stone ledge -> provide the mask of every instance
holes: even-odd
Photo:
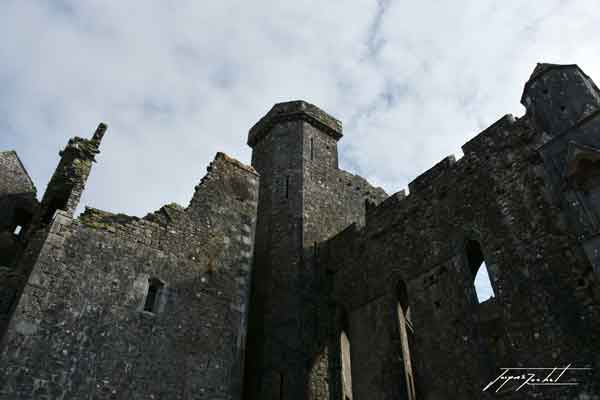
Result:
[[[267,114],[263,117],[250,129],[247,143],[250,147],[254,147],[263,137],[267,135],[274,125],[281,122],[303,120],[311,124],[337,140],[342,137],[342,125],[340,121],[325,112],[314,105],[301,100],[275,104]]]

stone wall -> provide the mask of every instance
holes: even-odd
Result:
[[[257,199],[258,177],[254,170],[218,153],[186,209],[173,203],[141,219],[88,208],[78,219],[73,219],[67,211],[57,211],[47,231],[6,336],[0,361],[0,399],[154,399],[240,399],[247,313]]]
[[[23,236],[37,208],[36,189],[31,179],[22,164],[16,152],[12,151],[0,152],[0,267],[12,267],[15,249],[18,240],[18,236]],[[13,235],[17,226],[21,226],[23,234]]]
[[[363,178],[337,168],[337,139],[324,135],[315,127],[305,122],[304,133],[303,172],[303,239],[305,276],[302,280],[305,286],[302,308],[311,318],[303,326],[310,327],[305,334],[313,339],[312,343],[309,377],[313,399],[344,399],[342,389],[341,331],[330,316],[337,311],[331,308],[328,298],[329,288],[326,271],[317,263],[318,244],[334,235],[353,223],[364,224],[367,207],[381,202],[388,195],[380,188],[375,188]]]
[[[25,194],[36,193],[35,187],[25,168],[24,167],[15,151],[2,151],[0,154],[0,196],[6,196],[12,194]],[[4,223],[4,218],[0,223]],[[1,201],[5,201],[3,197]]]
[[[354,400],[409,399],[397,311],[398,304],[407,300],[413,329],[410,354],[418,399],[460,398],[467,399],[497,398],[498,393],[482,389],[506,367],[552,368],[569,365],[593,370],[573,373],[567,379],[577,379],[581,384],[576,387],[527,387],[516,393],[514,383],[501,390],[503,398],[574,399],[600,393],[598,355],[599,311],[599,284],[591,265],[600,250],[596,244],[594,220],[589,214],[581,218],[582,208],[593,214],[598,183],[593,156],[591,165],[579,166],[586,189],[573,187],[564,181],[569,177],[559,160],[569,160],[568,144],[574,140],[587,147],[598,146],[600,134],[590,116],[572,118],[571,130],[562,125],[552,132],[553,121],[539,121],[540,116],[573,110],[593,109],[594,104],[580,103],[581,98],[595,99],[597,94],[579,95],[577,90],[596,90],[594,85],[583,81],[578,69],[572,68],[544,76],[549,86],[572,85],[564,97],[555,99],[558,109],[546,114],[534,109],[534,102],[526,102],[529,111],[523,118],[504,117],[463,146],[464,158],[448,157],[410,183],[408,197],[400,192],[368,212],[365,227],[350,227],[322,247],[319,262],[333,274],[332,300],[348,313]],[[480,304],[475,294],[474,279],[481,261],[485,261],[495,296]],[[581,235],[582,219],[594,227]],[[398,286],[406,287],[406,299],[400,300]],[[573,202],[572,191],[585,203]],[[526,85],[526,99],[534,83]],[[538,107],[546,107],[547,103],[537,100]]]

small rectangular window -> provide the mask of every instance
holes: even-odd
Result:
[[[314,140],[312,137],[310,140],[310,159],[313,160],[314,160]]]
[[[28,211],[21,208],[16,208],[14,218],[12,222],[14,236],[19,238],[23,236],[27,231],[27,229],[32,219],[32,214]]]
[[[160,292],[164,285],[159,279],[155,278],[149,278],[149,284],[144,307],[144,311],[147,311],[155,313],[157,308],[158,300]]]

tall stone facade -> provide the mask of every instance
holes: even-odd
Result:
[[[24,278],[18,292],[18,305],[11,306],[11,319],[3,339],[3,349],[0,359],[0,399],[233,399],[241,396],[251,266],[258,193],[258,175],[254,170],[220,153],[208,168],[208,173],[199,184],[187,208],[172,203],[141,219],[89,208],[76,220],[73,214],[99,144],[96,134],[92,140],[76,138],[69,142],[45,195],[33,234],[14,274]]]
[[[387,196],[382,189],[374,188],[363,179],[338,169],[337,141],[342,137],[341,123],[314,106],[301,101],[276,104],[249,132],[248,143],[253,149],[252,164],[261,176],[257,225],[248,354],[246,368],[246,395],[248,399],[319,399],[328,397],[328,378],[331,365],[328,358],[329,306],[325,293],[327,281],[315,259],[318,243],[335,234],[354,221],[364,221],[366,201],[380,202]]]
[[[302,100],[277,104],[249,131],[248,143],[253,149],[252,168],[218,153],[186,209],[173,203],[141,219],[89,208],[77,218],[73,216],[107,127],[101,124],[91,139],[71,139],[40,203],[35,199],[35,189],[15,152],[0,152],[0,331],[3,337],[0,358],[0,399],[180,399],[277,400],[600,399],[600,125],[600,90],[576,65],[539,64],[525,86],[522,102],[528,112],[520,118],[507,115],[463,145],[463,158],[449,156],[413,180],[407,189],[389,196],[360,177],[338,169],[337,143],[343,135],[340,121]],[[475,276],[484,267],[489,274],[493,297],[482,302],[476,297]]]

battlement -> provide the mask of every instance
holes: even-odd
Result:
[[[254,147],[262,138],[268,134],[271,129],[275,124],[287,121],[303,120],[311,124],[337,140],[342,137],[342,123],[316,106],[301,100],[293,101],[275,104],[267,114],[263,117],[250,129],[247,143],[250,147]]]

